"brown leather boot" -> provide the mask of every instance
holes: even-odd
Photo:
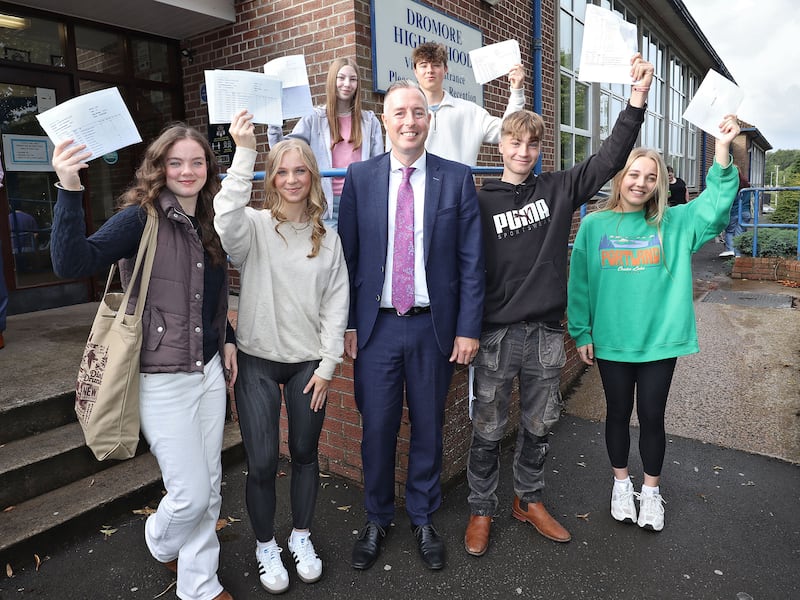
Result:
[[[490,529],[492,517],[490,516],[471,515],[466,531],[464,541],[466,552],[471,555],[476,556],[482,556],[487,550],[489,541]]]
[[[513,516],[519,520],[525,522],[531,523],[539,533],[550,540],[558,542],[569,542],[571,538],[570,533],[553,518],[546,510],[542,502],[532,503],[521,503],[520,499],[515,496],[513,506]]]
[[[177,563],[178,563],[177,559],[173,559],[173,560],[165,562],[162,563],[166,569],[172,572],[173,573],[177,574]]]

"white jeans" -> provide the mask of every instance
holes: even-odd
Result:
[[[166,491],[155,513],[148,518],[145,525],[145,541],[153,557],[162,563],[178,558],[177,596],[186,600],[209,600],[221,593],[223,588],[217,577],[219,549],[216,527],[221,505],[221,452],[226,406],[226,387],[221,361],[218,354],[205,366],[204,373],[140,374],[140,407],[141,429],[159,465]]]

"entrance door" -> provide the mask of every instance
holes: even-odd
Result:
[[[68,76],[0,68],[0,125],[2,164],[5,172],[0,198],[0,243],[4,275],[10,291],[9,313],[24,312],[64,304],[63,291],[46,288],[65,283],[54,275],[50,258],[50,233],[56,196],[55,184],[57,179],[52,169],[52,145],[36,119],[37,114],[71,97]],[[88,291],[86,282],[81,282],[78,295],[85,297]]]

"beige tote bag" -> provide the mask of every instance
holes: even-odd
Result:
[[[132,458],[135,454],[139,439],[140,424],[139,415],[139,375],[142,338],[142,317],[148,289],[157,242],[158,218],[153,207],[148,207],[148,216],[128,288],[124,293],[109,293],[108,289],[114,275],[115,265],[111,267],[105,290],[88,338],[77,377],[75,411],[84,433],[86,443],[98,460]],[[142,270],[140,288],[134,314],[126,314],[131,291],[141,268]]]

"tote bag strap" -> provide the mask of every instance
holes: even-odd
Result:
[[[157,245],[158,223],[158,217],[154,207],[148,205],[146,209],[148,213],[147,220],[140,242],[134,266],[127,289],[124,294],[120,307],[114,319],[120,322],[124,318],[134,283],[141,268],[143,268],[137,301],[133,314],[138,318],[142,316],[150,280]],[[106,294],[114,271],[113,265],[106,286]]]

